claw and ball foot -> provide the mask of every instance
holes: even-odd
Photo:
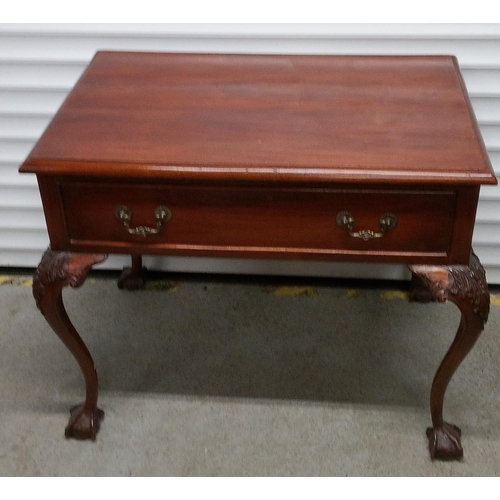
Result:
[[[130,267],[124,267],[124,268],[118,280],[117,284],[118,288],[122,289],[131,290],[137,290],[145,288],[147,268],[142,266],[142,255],[135,256],[134,254],[131,258],[132,262]]]
[[[461,431],[459,427],[449,423],[443,422],[442,426],[436,428],[432,427],[427,428],[426,434],[429,441],[429,450],[432,459],[447,460],[460,460],[463,456],[463,450],[460,439],[461,435]]]
[[[432,422],[432,428],[427,429],[427,436],[429,440],[429,448],[432,459],[449,460],[457,460],[463,458],[463,451],[460,438],[461,432],[457,426],[445,422],[443,418],[443,404],[446,389],[451,378],[460,364],[474,345],[483,329],[489,314],[490,298],[484,271],[476,255],[472,253],[469,265],[439,266],[433,266],[415,265],[410,267],[417,283],[426,285],[430,295],[430,299],[439,302],[450,301],[456,304],[461,313],[461,321],[455,338],[439,367],[432,384],[430,401]]]
[[[66,285],[76,289],[83,284],[92,266],[102,262],[106,259],[106,255],[96,254],[75,254],[64,252],[54,252],[48,249],[43,256],[33,279],[33,294],[37,305],[47,322],[72,354],[78,363],[84,376],[86,387],[86,398],[83,404],[71,410],[71,416],[65,432],[66,437],[95,440],[96,434],[104,414],[97,406],[98,386],[97,375],[92,358],[86,346],[69,319],[62,300],[62,290]]]
[[[65,430],[65,436],[68,438],[73,438],[81,440],[95,440],[101,423],[104,418],[104,412],[97,407],[88,409],[85,407],[85,403],[75,406],[70,409],[70,418],[67,426]]]

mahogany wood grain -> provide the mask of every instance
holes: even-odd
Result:
[[[98,52],[23,165],[23,172],[135,177],[285,180],[299,182],[362,182],[492,184],[496,181],[482,142],[478,140],[477,125],[469,104],[455,59],[450,56],[329,56],[178,54]]]
[[[60,186],[63,207],[70,246],[91,246],[97,242],[117,251],[131,250],[140,246],[145,253],[167,253],[171,250],[182,250],[185,255],[196,254],[198,249],[225,248],[235,254],[255,255],[264,250],[278,254],[286,248],[289,256],[296,254],[314,259],[316,255],[333,256],[340,254],[365,258],[374,255],[390,257],[404,254],[409,263],[414,256],[440,255],[445,259],[449,250],[456,199],[454,191],[374,189],[295,189],[266,187],[190,186],[120,183],[67,182]],[[392,212],[398,219],[398,226],[381,238],[368,241],[353,237],[336,223],[337,213],[348,209],[356,218],[356,228],[378,230],[380,215]],[[154,226],[154,211],[157,206],[166,205],[173,216],[156,235],[142,236],[129,234],[115,216],[115,208],[125,204],[132,211],[132,226]]]
[[[478,186],[472,187],[461,187],[457,189],[457,196],[455,208],[453,229],[450,247],[449,263],[468,265],[470,257],[472,240],[480,188]]]

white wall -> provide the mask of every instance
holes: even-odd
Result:
[[[18,175],[17,169],[95,52],[102,49],[159,51],[328,54],[455,54],[458,58],[491,160],[496,171],[500,175],[500,25],[480,24],[393,24],[289,25],[279,24],[245,25],[217,24],[197,25],[45,24],[0,24],[0,266],[35,266],[48,243],[44,219],[35,178],[29,175]],[[150,267],[170,270],[222,272],[226,271],[285,274],[301,274],[401,279],[409,275],[403,266],[391,266],[327,263],[235,261],[212,259],[155,258],[146,261]],[[500,283],[500,187],[482,188],[474,238],[474,248],[486,269],[489,283]],[[104,267],[118,268],[129,260],[123,257],[112,257]]]

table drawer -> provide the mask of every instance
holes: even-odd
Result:
[[[94,243],[125,251],[141,248],[142,253],[159,253],[166,250],[207,250],[250,253],[255,252],[313,254],[395,254],[446,254],[450,244],[456,200],[455,191],[359,189],[316,189],[221,186],[198,186],[119,183],[65,182],[59,185],[68,238],[72,245],[80,247]],[[348,210],[354,219],[351,233],[367,230],[380,233],[380,217],[384,214],[393,214],[397,220],[396,228],[387,230],[383,236],[365,240],[351,235],[337,223],[338,213]],[[154,214],[159,206],[167,207],[170,217],[157,228]],[[117,207],[127,207],[130,212],[129,228],[116,217]],[[157,234],[131,234],[130,231],[148,233],[147,229],[137,231],[137,227],[159,229]]]

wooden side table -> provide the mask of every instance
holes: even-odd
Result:
[[[52,247],[43,256],[32,287],[39,309],[79,363],[86,380],[86,401],[72,410],[65,436],[94,440],[104,413],[97,406],[97,377],[91,356],[66,314],[60,293],[64,286],[79,287],[93,265],[105,260],[107,253],[129,253],[134,263],[122,276],[120,286],[134,288],[143,284],[142,254],[384,262],[408,264],[413,273],[414,297],[419,300],[455,301],[463,316],[457,335],[436,374],[431,391],[432,428],[428,429],[431,457],[442,459],[461,458],[460,429],[442,420],[443,401],[447,383],[482,331],[489,313],[489,296],[484,270],[470,249],[480,185],[496,183],[455,58],[450,56],[423,57],[299,56],[98,52],[19,171],[36,172]]]

